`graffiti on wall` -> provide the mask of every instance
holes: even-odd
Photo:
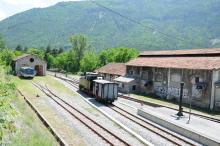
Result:
[[[197,98],[198,99],[202,97],[203,91],[202,89],[197,89],[197,85],[194,84],[192,87],[192,96],[193,98]]]
[[[172,87],[168,88],[168,93],[167,93],[169,97],[173,97],[178,98],[180,97],[180,88],[175,87]],[[183,89],[183,98],[188,98],[189,97],[189,93],[187,89]]]
[[[163,86],[162,83],[157,83],[154,87],[155,94],[161,97],[177,98],[181,97],[180,96],[180,88],[176,87],[170,87],[168,88],[167,86]],[[187,98],[189,97],[189,93],[188,89],[183,89],[183,98]]]
[[[157,86],[154,88],[156,95],[157,95],[161,97],[166,97],[167,95],[167,88],[163,86]]]

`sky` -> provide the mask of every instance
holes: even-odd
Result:
[[[55,4],[59,2],[66,1],[81,1],[79,0],[0,0],[0,21],[4,19],[17,13],[22,12],[26,10],[28,10],[32,8],[42,8],[50,6]]]

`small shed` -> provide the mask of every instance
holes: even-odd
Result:
[[[25,54],[21,56],[19,56],[13,60],[12,64],[12,68],[15,74],[17,75],[21,67],[31,67],[35,69],[37,74],[35,75],[40,76],[44,76],[46,75],[47,63],[43,60],[38,57],[38,56],[30,54]]]
[[[119,91],[125,93],[131,93],[136,91],[137,89],[137,84],[134,78],[126,77],[121,77],[123,76],[119,77],[115,79],[114,78],[114,82],[118,83],[119,85]]]

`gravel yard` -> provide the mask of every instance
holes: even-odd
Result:
[[[129,143],[129,144],[134,145],[144,145],[134,137],[127,132],[119,126],[113,122],[111,121],[106,117],[98,111],[92,107],[81,98],[82,97],[77,96],[71,97],[67,96],[63,97],[62,95],[62,97],[65,101],[69,101],[67,102],[72,105],[85,114],[96,121],[97,122],[102,125],[121,138]],[[86,129],[80,128],[81,132],[82,133],[86,134],[88,130]],[[66,83],[61,80],[59,81],[63,82],[67,87],[73,88],[68,84]],[[92,137],[91,134],[88,134],[88,137]],[[93,138],[92,138],[93,140],[97,138]],[[51,90],[54,92],[56,91]],[[58,93],[55,94],[59,95]],[[85,129],[86,131],[86,132],[84,131]],[[50,86],[49,88],[51,89]],[[57,80],[59,80],[58,78]]]
[[[121,122],[132,130],[139,134],[140,135],[148,141],[154,144],[155,145],[168,145],[170,146],[175,145],[169,141],[165,139],[160,137],[160,136],[141,126],[122,116],[114,111],[108,107],[99,103],[92,99],[90,101],[97,106],[115,118]],[[143,118],[137,115],[137,110],[134,109],[130,107],[120,104],[120,102],[114,102],[118,105],[119,105],[128,111],[141,118]],[[135,107],[138,108],[142,106],[139,103],[135,103]],[[119,101],[120,101],[124,103],[128,103],[128,105],[130,101],[127,102],[122,99],[123,100],[119,99]],[[164,128],[158,125],[156,126],[158,126],[163,129],[165,129]],[[198,145],[200,144],[196,143],[194,144]],[[148,121],[151,123],[153,122]],[[180,137],[182,136],[180,135],[179,135]],[[69,86],[68,84],[67,86]],[[171,133],[173,133],[172,131]],[[64,83],[65,85],[65,82]],[[158,140],[159,139],[161,140]]]

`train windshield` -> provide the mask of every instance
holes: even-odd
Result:
[[[26,74],[31,74],[31,75],[35,73],[35,70],[31,68],[27,68],[25,69],[21,69],[22,72]]]

